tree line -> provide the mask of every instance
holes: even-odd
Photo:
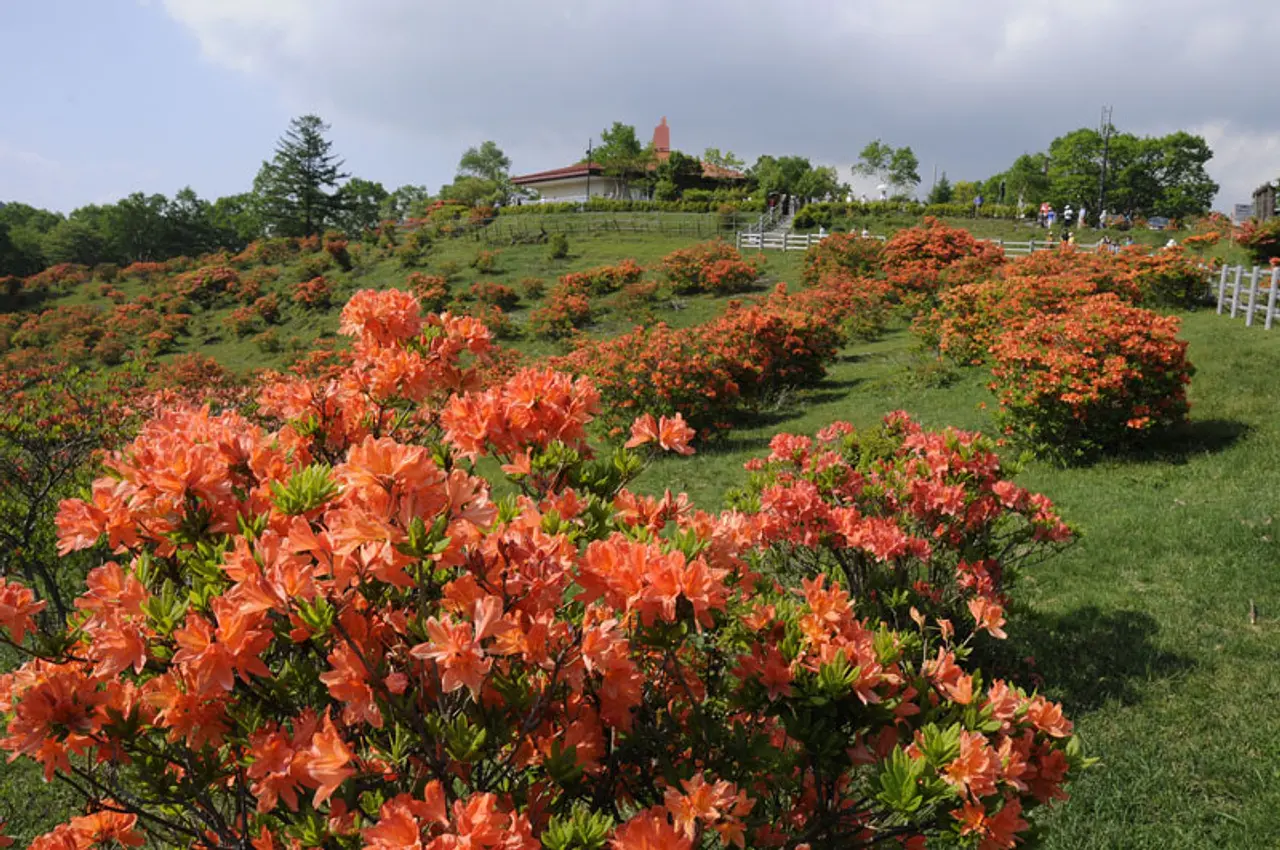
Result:
[[[1204,138],[1181,130],[1162,136],[1142,137],[1108,128],[1108,138],[1099,129],[1081,128],[1053,139],[1047,151],[1020,155],[1008,168],[983,180],[950,182],[945,173],[930,190],[928,202],[968,204],[981,195],[986,201],[1037,207],[1046,202],[1056,209],[1084,206],[1095,215],[1101,212],[1100,199],[1109,213],[1130,216],[1184,218],[1208,212],[1219,187],[1205,169],[1213,154]],[[1104,150],[1106,166],[1104,183]]]
[[[113,204],[89,204],[64,215],[17,202],[0,205],[0,275],[29,275],[53,264],[152,261],[225,249],[234,251],[263,236],[306,236],[333,229],[356,234],[386,219],[403,219],[420,211],[434,198],[425,186],[407,184],[389,192],[381,183],[349,175],[326,135],[329,128],[317,115],[296,117],[246,192],[206,201],[188,186],[173,195],[134,193]],[[615,121],[586,155],[619,183],[655,200],[787,197],[799,202],[843,197],[851,191],[835,169],[796,155],[760,155],[750,167],[731,152],[708,147],[700,157],[675,150],[659,161],[651,144],[642,144],[634,126]],[[1106,208],[1115,214],[1184,218],[1208,211],[1218,187],[1204,169],[1213,154],[1203,137],[1180,131],[1156,138],[1111,132],[1106,140]],[[1088,207],[1096,215],[1103,168],[1104,137],[1098,130],[1083,128],[1055,138],[1046,152],[1020,155],[1008,168],[983,180],[950,182],[945,171],[928,192],[929,203],[971,204],[978,196],[991,203]],[[517,204],[534,194],[512,183],[510,159],[494,141],[487,141],[462,153],[454,180],[433,196],[471,206]],[[894,198],[911,198],[920,183],[919,160],[909,146],[895,147],[877,138],[862,149],[851,175],[876,178]],[[703,163],[743,173],[745,179],[728,181],[705,175]]]
[[[274,150],[272,158],[263,162],[250,191],[207,201],[188,186],[172,196],[136,192],[113,204],[84,205],[65,215],[18,202],[0,205],[0,275],[27,275],[59,263],[97,264],[163,260],[180,255],[193,256],[222,249],[239,250],[253,240],[268,236],[306,236],[334,229],[356,234],[386,218],[401,218],[430,196],[424,186],[405,186],[390,192],[380,183],[348,175],[325,133],[330,129],[317,115],[295,117]]]

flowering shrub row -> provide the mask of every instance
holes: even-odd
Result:
[[[0,747],[83,789],[95,811],[35,840],[35,849],[111,843],[241,849],[332,847],[527,850],[871,846],[964,843],[1010,849],[1030,828],[1028,817],[1084,765],[1060,707],[972,667],[975,643],[1002,636],[1003,538],[1020,551],[1061,540],[1066,533],[1048,504],[1004,480],[987,445],[960,433],[931,434],[896,416],[879,439],[836,425],[812,444],[784,437],[755,468],[759,503],[715,515],[696,510],[684,496],[645,497],[625,489],[651,447],[686,453],[692,433],[680,417],[640,416],[625,446],[597,458],[585,433],[603,398],[587,378],[523,370],[498,385],[479,387],[477,366],[491,349],[486,330],[468,318],[424,316],[409,292],[358,292],[343,311],[340,329],[354,340],[346,363],[323,377],[271,376],[258,402],[267,423],[180,405],[165,407],[109,465],[88,498],[63,502],[57,522],[64,554],[101,545],[113,555],[92,572],[68,630],[0,682]],[[44,603],[17,582],[0,578],[0,632],[26,645]],[[515,494],[497,499],[472,463],[495,457]],[[905,598],[864,591],[907,587]],[[812,516],[800,503],[816,487]]]
[[[771,391],[818,381],[855,325],[854,316],[875,300],[849,281],[839,280],[792,295],[782,286],[754,304],[731,303],[723,315],[707,323],[677,330],[660,323],[606,340],[585,340],[568,356],[552,361],[559,367],[592,377],[605,402],[604,420],[616,428],[628,417],[643,413],[684,416],[697,430],[711,432],[726,429]]]

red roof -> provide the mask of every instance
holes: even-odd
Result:
[[[588,175],[603,175],[603,167],[596,163],[581,163],[575,165],[518,176],[512,178],[512,183],[519,185],[525,185],[577,177],[584,177]]]
[[[703,161],[702,164],[703,177],[710,179],[727,180],[744,179],[745,175],[738,171]]]

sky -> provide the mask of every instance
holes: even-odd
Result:
[[[1118,130],[1152,136],[1183,129],[1204,135],[1215,153],[1208,170],[1221,185],[1216,208],[1249,201],[1252,188],[1280,174],[1280,99],[1271,83],[1274,61],[1257,36],[1280,31],[1280,3],[1275,0],[587,0],[156,0],[0,0],[0,33],[10,82],[0,124],[0,197],[66,212],[82,204],[111,202],[134,191],[172,193],[188,184],[208,199],[246,190],[293,116],[315,112],[331,125],[330,137],[351,173],[386,185],[424,184],[433,192],[452,179],[461,151],[492,138],[508,153],[516,174],[559,167],[581,159],[589,139],[616,120],[635,125],[644,141],[662,116],[670,123],[673,147],[693,154],[713,145],[752,162],[758,154],[797,154],[839,168],[845,181],[861,147],[874,138],[914,148],[926,192],[936,167],[953,181],[985,178],[1071,129],[1098,126],[1101,106],[1110,105]]]

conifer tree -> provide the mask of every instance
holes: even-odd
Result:
[[[273,160],[264,163],[255,180],[254,191],[260,202],[264,221],[275,236],[307,236],[319,233],[336,221],[343,207],[343,198],[338,184],[350,175],[341,171],[344,162],[332,152],[332,142],[324,137],[329,128],[317,115],[304,115],[291,121],[290,127],[278,143]]]

